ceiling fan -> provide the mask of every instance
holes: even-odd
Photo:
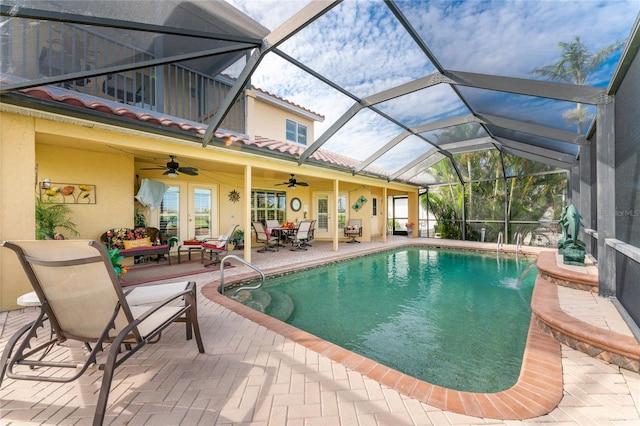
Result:
[[[170,161],[166,163],[166,166],[158,166],[151,168],[143,168],[140,170],[166,170],[163,174],[174,178],[178,176],[178,173],[181,173],[192,176],[198,176],[198,169],[193,167],[180,167],[178,162],[175,161],[175,156],[170,155]]]
[[[296,180],[293,173],[292,175],[291,173],[291,177],[288,181],[277,184],[275,186],[286,185],[290,188],[294,188],[297,186],[295,185],[302,186],[309,186],[309,184],[305,182],[301,182]]]

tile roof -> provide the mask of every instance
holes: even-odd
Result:
[[[288,104],[295,107],[303,110],[320,118],[320,122],[321,121],[325,120],[325,116],[309,109],[298,104],[292,102],[284,98],[278,96],[272,93],[265,90],[252,85],[251,87],[253,91],[254,90],[264,94],[267,96],[271,97]]]
[[[200,123],[193,122],[127,105],[126,107],[119,103],[51,86],[30,88],[19,90],[22,94],[47,101],[63,103],[70,106],[86,109],[159,126],[164,128],[187,132],[202,137],[206,131],[207,127]],[[290,156],[294,159],[298,159],[306,147],[295,143],[280,141],[256,135],[253,141],[246,137],[232,132],[216,131],[215,137],[222,140],[229,140],[230,142]],[[334,166],[352,170],[360,163],[356,159],[320,148],[310,156],[312,160]],[[388,172],[381,168],[369,166],[366,171],[382,176],[387,176]]]

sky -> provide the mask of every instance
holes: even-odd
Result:
[[[538,78],[529,71],[559,60],[558,41],[572,41],[577,35],[592,52],[627,38],[640,9],[640,0],[570,1],[532,0],[510,1],[400,1],[396,3],[444,69],[526,78]],[[403,28],[382,1],[364,0],[346,0],[282,45],[280,49],[361,98],[435,72],[437,69]],[[268,54],[251,78],[254,85],[324,115],[326,119],[315,127],[316,139],[355,102],[273,54]],[[448,85],[440,85],[379,105],[380,109],[411,126],[467,114],[469,110]],[[362,160],[400,132],[401,128],[369,111],[358,114],[323,147]],[[306,5],[306,1],[258,0],[226,0],[272,31]],[[589,80],[590,85],[606,87],[619,58],[618,53]],[[550,106],[532,104],[531,108],[520,113],[539,113],[541,124],[557,123],[560,112]],[[406,141],[404,156],[409,158],[429,149],[419,140]],[[464,94],[472,99],[476,110],[484,107],[482,95],[468,90]],[[395,160],[387,159],[378,165],[393,169],[394,164],[408,160],[399,152]],[[574,130],[565,122],[566,130]],[[555,107],[566,109],[566,104]]]

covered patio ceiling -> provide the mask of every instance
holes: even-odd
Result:
[[[0,6],[3,19],[55,20],[83,25],[137,47],[138,52],[154,52],[153,60],[132,51],[131,59],[93,69],[2,85],[2,93],[63,81],[174,63],[211,75],[226,74],[235,78],[235,83],[203,137],[202,144],[219,143],[213,136],[249,83],[324,115],[327,119],[316,128],[316,138],[297,159],[299,164],[315,162],[310,156],[320,147],[355,159],[357,165],[343,171],[354,174],[368,174],[423,186],[453,181],[466,182],[479,178],[477,173],[466,173],[460,164],[476,155],[476,167],[491,165],[495,169],[482,175],[505,178],[523,173],[516,163],[524,160],[544,165],[539,171],[568,170],[576,164],[590,128],[594,125],[598,105],[610,101],[616,74],[624,71],[624,47],[616,50],[580,84],[545,80],[533,71],[560,60],[559,43],[580,40],[592,53],[616,42],[631,44],[637,33],[640,4],[637,0],[597,2],[431,1],[253,1],[249,0],[125,2],[11,0]],[[581,109],[587,120],[580,123],[566,119],[567,111]]]

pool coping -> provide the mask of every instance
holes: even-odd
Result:
[[[438,386],[415,378],[383,365],[253,309],[218,293],[219,279],[207,284],[202,287],[202,294],[216,303],[254,322],[344,366],[401,393],[401,394],[437,408],[474,417],[508,420],[521,420],[538,417],[547,414],[557,407],[563,395],[563,384],[561,350],[559,342],[539,328],[535,315],[532,313],[520,374],[516,383],[511,388],[495,393],[480,393],[459,391]],[[264,271],[266,275],[289,273],[305,267],[311,267],[332,262],[332,259],[323,259],[315,263],[293,264],[286,268],[275,268]],[[336,256],[334,261],[340,261],[382,251],[378,248],[361,252],[353,256]],[[421,243],[410,241],[394,248],[405,246],[437,246],[437,243]],[[468,248],[478,251],[483,251],[475,247],[442,247],[448,249]],[[237,282],[247,278],[240,275],[228,281]]]
[[[537,319],[539,327],[562,343],[572,348],[604,361],[635,372],[640,372],[640,343],[632,336],[628,336],[609,330],[597,327],[574,318],[562,310],[558,298],[557,285],[565,285],[552,277],[565,277],[571,282],[586,282],[593,279],[592,275],[587,278],[580,276],[579,272],[569,271],[557,265],[556,252],[541,252],[538,261],[539,272],[534,289],[534,295],[536,303],[532,303],[532,310]],[[594,291],[590,289],[585,289],[568,285],[568,287],[586,291]]]
[[[549,281],[555,284],[564,286],[570,288],[594,292],[598,292],[598,274],[589,273],[587,267],[579,267],[575,266],[567,267],[561,267],[557,264],[558,260],[557,258],[558,254],[556,250],[552,251],[550,250],[539,253],[537,262],[537,266],[540,274]],[[581,272],[580,268],[584,269]]]

